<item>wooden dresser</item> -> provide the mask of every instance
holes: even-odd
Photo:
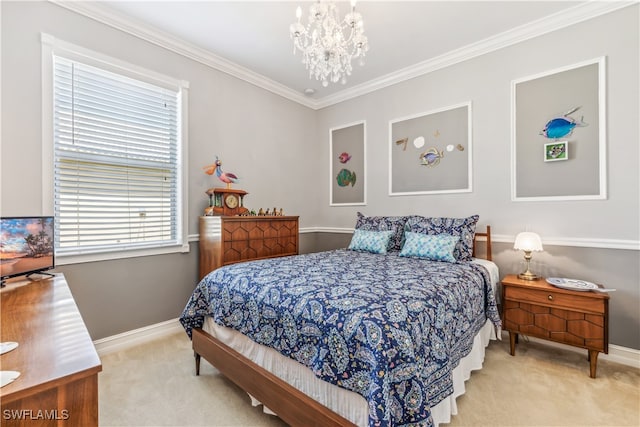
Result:
[[[222,266],[238,262],[298,254],[299,248],[299,231],[298,216],[200,216],[199,221],[199,274],[200,280],[213,270]]]
[[[27,280],[8,282],[0,293],[1,303],[1,340],[18,342],[18,347],[0,356],[1,370],[21,372],[17,379],[0,389],[2,426],[75,426],[82,427],[98,425],[98,374],[102,369],[101,362],[71,293],[64,276],[60,273],[54,278],[31,282]]]
[[[522,280],[515,275],[508,275],[502,281],[502,299],[504,307],[503,316],[503,327],[510,333],[510,353],[515,356],[515,345],[519,333],[531,336],[587,349],[590,363],[590,377],[596,378],[597,359],[599,352],[608,353],[608,309],[609,295],[605,293],[583,292],[561,289],[548,284],[544,278],[532,281]]]

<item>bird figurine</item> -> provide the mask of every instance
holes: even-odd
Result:
[[[227,172],[223,172],[221,168],[221,162],[216,155],[216,159],[215,163],[204,167],[206,174],[211,175],[215,174],[218,178],[218,179],[226,184],[226,188],[231,188],[231,184],[237,182],[238,178],[235,174]]]

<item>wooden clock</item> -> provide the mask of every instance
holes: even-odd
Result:
[[[216,215],[231,216],[244,214],[248,212],[248,209],[243,206],[243,199],[247,192],[239,189],[223,188],[211,188],[206,191],[206,193],[210,198],[210,207],[205,210],[205,215]]]

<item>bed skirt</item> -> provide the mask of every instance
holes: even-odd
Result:
[[[292,359],[283,356],[275,350],[256,343],[235,330],[218,325],[211,319],[207,317],[203,326],[204,330],[231,348],[242,354],[253,362],[272,373],[328,408],[357,425],[364,427],[368,426],[368,414],[369,410],[366,400],[360,395],[318,379],[307,367]],[[448,397],[431,409],[433,421],[435,427],[442,423],[449,423],[452,415],[457,415],[456,398],[465,393],[465,381],[470,378],[471,371],[481,369],[484,359],[485,349],[491,339],[496,339],[495,330],[491,321],[487,321],[475,338],[471,352],[460,360],[459,364],[453,371],[453,381],[454,389],[453,394]],[[252,405],[256,406],[262,404],[251,396]],[[264,412],[274,414],[268,408],[264,407]]]

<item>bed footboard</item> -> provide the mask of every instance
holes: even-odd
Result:
[[[196,374],[199,374],[200,357],[203,357],[229,379],[246,392],[253,396],[278,415],[283,421],[292,426],[316,426],[320,427],[331,426],[355,426],[355,425],[276,376],[264,369],[201,329],[193,329],[192,343],[196,361]]]

